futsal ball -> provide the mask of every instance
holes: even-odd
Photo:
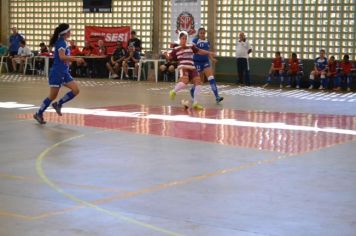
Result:
[[[188,109],[190,104],[189,100],[183,99],[182,98],[181,103],[184,107],[186,109]]]

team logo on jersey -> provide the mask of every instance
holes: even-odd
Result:
[[[188,35],[192,35],[195,34],[196,30],[195,29],[195,23],[193,15],[191,13],[184,11],[177,17],[176,26],[176,31],[177,35],[179,33],[177,32],[184,31],[188,32]]]

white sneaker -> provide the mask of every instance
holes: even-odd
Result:
[[[351,90],[351,88],[347,88],[347,92],[350,92]]]
[[[281,83],[280,86],[281,90],[283,87],[283,85]]]
[[[320,84],[319,90],[323,90],[325,88],[321,85]]]
[[[291,88],[291,85],[287,85],[286,88]]]
[[[308,89],[313,89],[313,85],[310,85]]]
[[[299,89],[301,87],[298,85],[297,84],[296,89]]]
[[[270,84],[267,83],[262,86],[264,88],[265,88]]]
[[[111,77],[112,79],[116,79],[120,76],[119,75],[115,73],[114,74],[113,73]]]

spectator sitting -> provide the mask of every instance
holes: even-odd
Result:
[[[302,74],[302,67],[301,69],[299,58],[298,60],[297,55],[296,53],[292,53],[292,57],[288,60],[288,73],[287,71],[288,77],[288,85],[285,87],[291,87],[293,82],[291,78],[295,78],[296,88],[299,89],[300,87],[300,82]]]
[[[26,42],[24,40],[20,42],[20,47],[18,50],[18,54],[13,57],[12,60],[12,64],[14,71],[15,72],[16,72],[17,64],[20,64],[19,72],[22,72],[23,70],[24,64],[26,60],[26,57],[30,57],[32,54],[32,53],[29,47],[26,46]]]
[[[134,46],[135,50],[135,51],[140,52],[142,51],[141,40],[137,38],[136,31],[131,31],[131,37],[128,42],[129,47],[130,46]]]
[[[98,47],[97,47],[93,50],[93,54],[99,56],[106,56],[107,54],[107,49],[105,45],[104,47],[104,42],[103,40],[99,40],[98,43]]]
[[[44,42],[43,42],[39,44],[40,47],[39,54],[37,55],[42,56],[49,56],[49,51],[47,47]],[[42,73],[44,70],[44,59],[42,58],[40,58],[36,60],[36,63],[35,68],[39,71],[37,72]]]
[[[321,84],[319,88],[320,90],[327,89],[330,79],[333,79],[334,84],[337,77],[337,68],[338,66],[337,61],[336,61],[334,56],[331,56],[328,62],[326,78],[321,78]]]
[[[163,76],[163,80],[166,81],[175,81],[175,70],[177,66],[177,64],[176,62],[167,60],[166,63],[160,66],[160,70]],[[164,55],[161,56],[162,59],[166,59]]]
[[[128,79],[129,77],[128,72],[128,68],[130,67],[134,67],[134,72],[133,77],[136,78],[137,78],[139,62],[140,58],[139,52],[135,51],[135,47],[134,46],[130,46],[129,45],[128,50],[126,57],[123,62],[123,67],[125,74],[125,78]]]
[[[75,61],[72,61],[70,65],[70,71],[72,76],[75,77],[79,74],[81,74],[82,69],[83,71],[84,62],[83,64],[79,64]],[[70,40],[70,45],[69,47],[70,51],[70,55],[73,56],[79,56],[83,55],[83,54],[78,46],[77,46],[75,41],[74,40]]]
[[[93,65],[92,61],[88,58],[86,58],[84,62],[80,67],[80,74],[84,76],[90,76],[92,73],[92,71]],[[94,55],[94,49],[90,44],[90,43],[86,41],[81,53],[84,56],[90,56]],[[79,68],[79,65],[78,66]]]
[[[349,55],[345,54],[343,57],[343,61],[340,62],[339,65],[340,70],[337,78],[334,90],[340,90],[340,83],[341,81],[346,82],[347,87],[347,91],[351,91],[352,79],[352,70],[356,68],[355,67],[353,63],[349,61]]]
[[[284,67],[284,60],[281,56],[279,51],[278,50],[275,54],[275,58],[274,58],[270,69],[269,74],[267,78],[267,83],[262,87],[267,87],[271,82],[271,78],[275,76],[281,77],[280,78],[280,88],[284,87],[283,86],[283,82],[284,78],[283,79]]]
[[[107,69],[111,72],[111,78],[116,79],[120,76],[118,74],[119,72],[119,71],[122,67],[123,62],[126,57],[126,50],[123,48],[122,43],[120,40],[117,44],[117,47],[114,52],[110,59],[106,64]]]
[[[96,56],[102,57],[103,58],[98,58],[93,60],[92,76],[97,77],[106,77],[107,75],[106,65],[107,59],[106,60],[107,53],[107,49],[105,45],[103,40],[98,40],[97,45],[98,43],[97,47],[94,48],[93,53]]]
[[[69,46],[70,51],[70,55],[73,56],[77,56],[82,55],[82,54],[78,46],[77,46],[75,41],[73,40],[71,40],[70,43],[70,48]]]
[[[40,48],[39,53],[39,55],[43,56],[47,56],[49,55],[49,51],[45,43],[43,42],[39,44]]]
[[[89,43],[90,42],[85,42],[85,45],[83,49],[82,50],[82,55],[86,56],[90,56],[93,55],[94,49]]]
[[[313,89],[313,88],[315,85],[315,79],[319,76],[321,80],[325,79],[326,75],[326,71],[328,63],[327,59],[325,56],[325,51],[326,50],[322,49],[320,51],[320,56],[315,59],[314,66],[314,70],[311,72],[310,77],[310,84],[309,89]]]
[[[8,51],[8,49],[6,45],[3,45],[0,41],[0,57],[5,56],[7,55]]]

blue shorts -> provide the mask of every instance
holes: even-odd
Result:
[[[210,67],[210,63],[209,61],[201,62],[196,62],[198,61],[194,62],[196,68],[199,73],[203,72],[205,69]]]
[[[68,71],[58,71],[53,68],[51,68],[49,76],[49,86],[52,87],[60,87],[64,84],[66,84],[74,80]]]

